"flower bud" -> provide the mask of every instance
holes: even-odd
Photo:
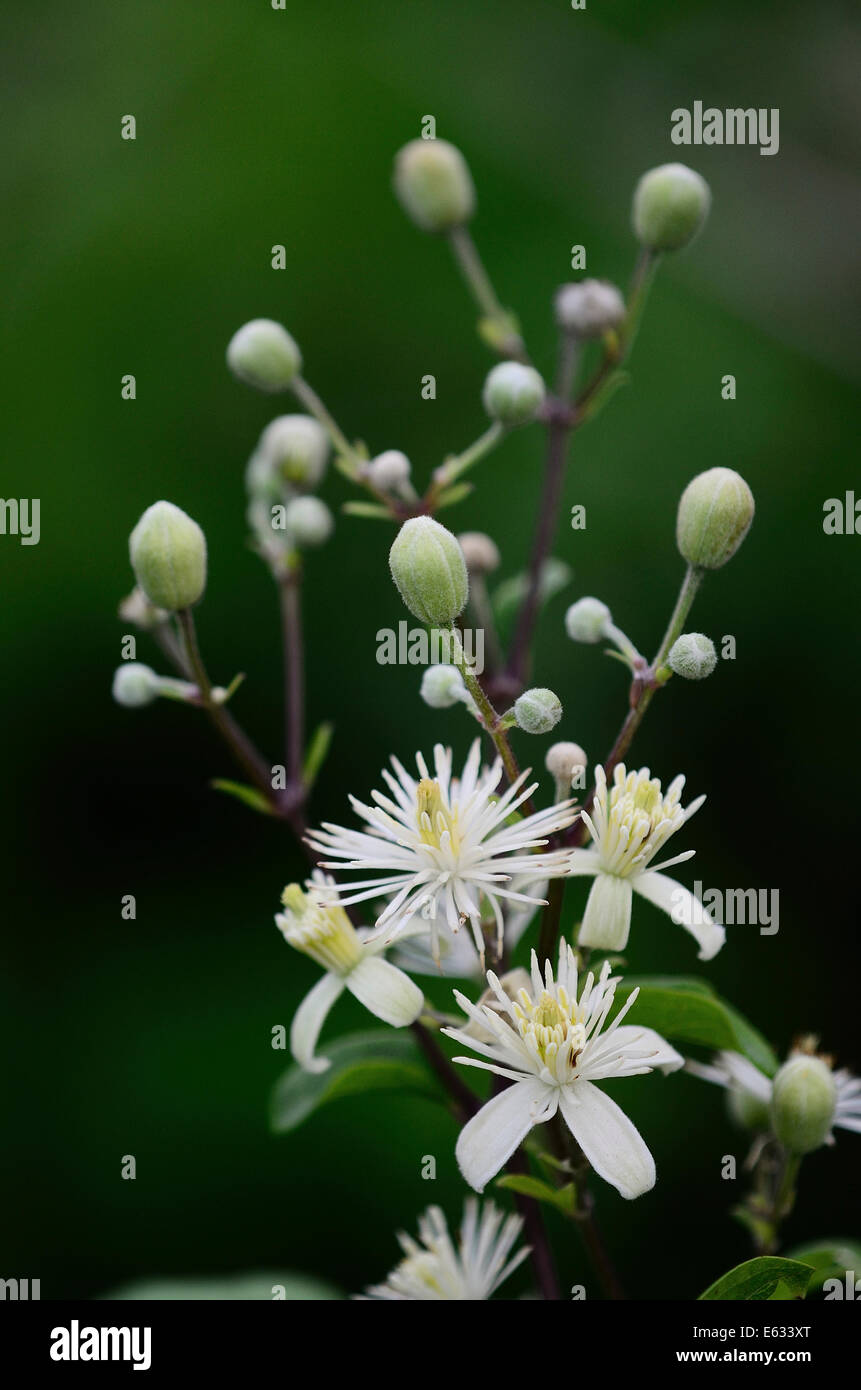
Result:
[[[468,595],[468,576],[463,554],[457,541],[450,531],[430,517],[422,516],[405,521],[390,550],[389,562],[393,579],[406,606],[420,621],[432,627],[448,628],[465,607]]]
[[[612,614],[607,605],[593,597],[584,597],[568,607],[565,617],[566,632],[573,641],[592,644],[596,643],[604,637],[608,626],[612,621]]]
[[[118,607],[118,616],[122,619],[145,631],[158,627],[169,619],[170,615],[166,610],[154,606],[137,585],[120,603]]]
[[[300,414],[278,416],[263,430],[257,450],[270,464],[277,477],[292,485],[312,489],[320,483],[326,470],[330,447],[329,437],[321,424],[311,416]]]
[[[364,476],[377,488],[384,492],[396,492],[409,482],[411,474],[411,464],[407,456],[401,450],[391,449],[383,452],[368,462],[364,469]]]
[[[448,231],[467,222],[475,211],[475,193],[470,171],[460,151],[446,140],[427,140],[419,138],[410,142],[399,151],[395,159],[394,188],[401,205],[414,223],[423,230],[436,233]]]
[[[750,488],[739,474],[729,468],[715,467],[695,477],[682,494],[678,510],[676,532],[678,549],[685,560],[696,568],[713,569],[721,567],[732,558],[746,536],[754,516],[755,504]]]
[[[509,427],[523,425],[533,418],[544,400],[546,391],[543,379],[534,368],[515,361],[509,361],[498,364],[490,371],[485,381],[482,397],[485,409],[490,417]]]
[[[532,688],[523,693],[514,703],[514,712],[517,725],[521,730],[531,734],[543,734],[548,732],[559,723],[563,712],[560,700],[554,692],[545,688]]]
[[[636,236],[642,245],[650,250],[660,252],[677,250],[689,243],[701,229],[709,212],[711,196],[708,184],[699,174],[681,163],[670,163],[653,169],[643,175],[636,186],[633,202],[633,224]]]
[[[334,521],[331,511],[323,501],[313,496],[305,496],[294,499],[287,504],[284,515],[286,531],[298,549],[314,548],[323,545],[330,537],[334,528]]]
[[[260,318],[246,323],[232,337],[227,349],[227,362],[232,372],[241,380],[262,391],[277,392],[286,389],[301,369],[302,361],[300,350],[291,336],[282,325],[274,321]]]
[[[564,331],[583,339],[599,337],[608,330],[618,327],[625,318],[626,309],[624,299],[617,287],[608,282],[595,279],[586,279],[580,282],[567,284],[560,287],[555,296],[555,313],[557,325]]]
[[[780,1069],[773,1080],[772,1099],[772,1118],[775,1134],[788,1151],[795,1154],[806,1154],[821,1146],[829,1135],[835,1114],[837,1089],[831,1068],[819,1057],[804,1055],[793,1055]]]
[[[144,707],[154,701],[159,694],[160,679],[149,666],[136,662],[125,662],[117,668],[114,674],[112,686],[112,696],[117,703],[128,708]]]
[[[252,503],[259,502],[267,505],[282,500],[283,492],[283,485],[270,457],[258,447],[248,460],[245,471],[245,480],[246,490]]]
[[[768,1103],[747,1090],[741,1085],[730,1082],[726,1095],[727,1110],[732,1121],[741,1128],[753,1131],[762,1131],[769,1129],[770,1121]]]
[[[713,642],[706,635],[699,633],[688,633],[680,636],[673,645],[667,658],[667,663],[674,673],[688,680],[699,680],[711,675],[716,666],[717,656]]]
[[[466,691],[461,674],[456,667],[448,665],[433,665],[426,669],[422,678],[420,691],[421,697],[428,706],[435,709],[449,708],[466,699]]]
[[[575,773],[578,768],[585,768],[588,763],[587,755],[577,743],[561,741],[550,746],[545,757],[545,767],[550,774],[558,783],[566,785],[569,789]]]
[[[154,606],[172,612],[192,606],[202,597],[206,582],[207,556],[205,536],[200,527],[183,511],[172,503],[162,500],[150,506],[143,514],[131,534],[129,542],[130,559],[139,587]]]
[[[499,567],[501,560],[498,548],[490,536],[480,532],[467,532],[459,534],[458,539],[470,574],[490,574]]]

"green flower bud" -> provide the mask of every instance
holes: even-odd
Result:
[[[821,1146],[829,1135],[835,1114],[837,1090],[832,1071],[828,1065],[818,1057],[801,1054],[792,1056],[780,1069],[774,1079],[772,1093],[772,1120],[775,1134],[788,1151],[795,1154],[806,1154]]]
[[[755,507],[753,495],[743,478],[730,468],[715,467],[695,477],[682,494],[678,509],[676,533],[678,549],[685,560],[696,568],[713,569],[721,567],[732,558],[746,536],[753,519]]]
[[[262,391],[277,392],[287,388],[302,366],[301,352],[292,337],[282,325],[274,321],[260,318],[246,323],[232,337],[227,349],[227,362],[232,372],[241,380]]]
[[[460,546],[451,532],[430,517],[422,516],[405,521],[390,550],[389,562],[393,579],[406,606],[420,621],[432,627],[449,628],[466,604],[469,586],[466,566]]]
[[[423,675],[420,690],[421,697],[428,706],[437,709],[449,708],[467,698],[466,691],[461,674],[457,668],[449,665],[434,665],[427,668]]]
[[[475,193],[470,171],[460,151],[446,140],[427,140],[419,138],[408,143],[396,155],[394,170],[394,190],[403,208],[414,223],[423,230],[434,233],[446,232],[467,222],[475,212]]]
[[[490,417],[509,427],[523,425],[532,419],[543,402],[546,392],[544,381],[538,372],[533,368],[515,361],[499,363],[490,371],[485,381],[482,397],[485,409]]]
[[[667,658],[668,665],[675,674],[690,680],[699,680],[709,676],[715,670],[717,655],[713,642],[702,633],[688,633],[679,637],[673,645]]]
[[[611,283],[595,279],[588,279],[560,286],[554,300],[556,321],[561,329],[582,339],[599,337],[610,329],[618,327],[625,318],[626,309],[624,299],[620,291]]]
[[[245,472],[245,485],[250,500],[268,505],[283,499],[283,485],[271,459],[258,447],[248,460]]]
[[[263,431],[258,446],[258,451],[270,464],[277,477],[292,485],[312,489],[320,483],[325,473],[330,449],[329,437],[322,425],[312,417],[301,413],[276,417]]]
[[[514,703],[514,712],[517,726],[522,730],[531,734],[543,734],[548,732],[559,723],[563,712],[561,702],[554,692],[545,688],[532,688],[523,693]]]
[[[569,789],[576,770],[587,766],[588,762],[587,754],[577,743],[561,741],[550,746],[545,757],[545,767],[552,777],[559,783],[567,785]]]
[[[742,1086],[731,1082],[727,1090],[726,1099],[727,1109],[733,1122],[740,1127],[752,1131],[768,1130],[770,1121],[768,1104],[751,1093]]]
[[[657,252],[677,250],[689,243],[701,229],[709,212],[711,196],[708,184],[699,174],[681,163],[670,163],[650,170],[642,176],[636,187],[633,200],[633,224],[636,236],[644,247]]]
[[[301,549],[318,547],[324,544],[330,537],[334,528],[334,521],[331,511],[324,502],[314,496],[305,496],[293,500],[287,504],[284,515],[286,530],[297,548]]]
[[[114,674],[112,686],[112,696],[117,703],[128,708],[144,707],[154,701],[159,696],[160,679],[149,666],[136,662],[125,662],[117,668]]]
[[[499,550],[492,538],[482,532],[465,532],[457,536],[470,574],[488,574],[493,572],[499,567],[501,560]]]
[[[379,454],[367,463],[364,470],[364,476],[377,488],[386,493],[399,491],[409,482],[411,474],[411,466],[409,458],[400,450],[390,449]]]
[[[607,605],[593,597],[584,597],[568,607],[565,617],[566,632],[573,641],[592,644],[597,643],[606,635],[607,628],[612,622],[612,614]]]
[[[162,500],[150,506],[143,514],[131,534],[129,542],[130,558],[138,585],[152,604],[173,613],[196,604],[202,596],[206,585],[207,555],[205,536],[200,527],[183,511],[172,503]]]

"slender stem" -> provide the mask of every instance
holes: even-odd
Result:
[[[477,305],[484,316],[498,326],[500,333],[499,351],[503,356],[527,362],[529,357],[522,339],[514,328],[510,317],[500,303],[471,235],[466,226],[459,226],[449,231],[448,238],[462,275]]]
[[[502,655],[495,621],[487,589],[484,573],[472,572],[470,576],[470,583],[468,609],[474,621],[474,626],[484,633],[485,661],[485,669],[491,675],[499,669],[502,661]]]
[[[561,1301],[560,1289],[553,1259],[539,1203],[534,1199],[516,1192],[515,1202],[524,1220],[527,1237],[531,1246],[531,1259],[539,1287],[546,1301]],[[517,1149],[506,1166],[510,1172],[528,1176],[530,1172],[528,1160],[522,1149]]]
[[[500,422],[495,421],[477,440],[460,454],[449,458],[435,471],[425,501],[429,509],[435,504],[441,491],[449,486],[491,451],[508,432]]]
[[[421,1050],[429,1064],[450,1096],[460,1122],[465,1123],[481,1107],[477,1097],[463,1081],[431,1033],[419,1020],[410,1025]]]
[[[592,1208],[592,1193],[584,1194],[588,1200],[584,1211],[575,1218],[580,1232],[604,1291],[608,1298],[615,1301],[627,1299],[625,1292],[605,1244]]]
[[[454,663],[460,671],[467,689],[477,708],[483,725],[491,738],[503,765],[510,786],[521,776],[515,756],[511,748],[499,715],[481,685],[474,671],[466,659],[458,630],[454,626],[451,630]],[[523,804],[524,814],[532,814],[533,808],[529,799]]]
[[[300,589],[301,575],[297,568],[279,577],[279,593],[282,623],[284,666],[286,765],[289,785],[298,788],[302,787],[302,766],[304,751],[304,684],[301,597]]]
[[[299,400],[327,431],[336,449],[347,458],[359,465],[362,461],[321,399],[305,379],[298,375],[291,381],[290,388]]]
[[[547,906],[543,910],[538,947],[539,962],[549,960],[559,935],[565,879],[556,877],[549,882]]]

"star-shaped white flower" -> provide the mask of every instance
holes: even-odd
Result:
[[[404,972],[380,957],[386,943],[368,940],[368,931],[355,929],[337,899],[329,879],[316,873],[306,892],[296,883],[285,888],[282,898],[284,912],[276,915],[276,923],[289,944],[311,957],[327,971],[301,1003],[293,1019],[290,1032],[291,1051],[296,1061],[308,1072],[322,1072],[330,1066],[330,1060],[314,1055],[317,1039],[330,1010],[345,988],[377,1017],[395,1027],[407,1026],[419,1016],[425,999],[421,990]]]
[[[660,780],[651,777],[648,768],[628,773],[623,763],[615,768],[612,788],[608,788],[603,767],[596,767],[596,790],[591,814],[581,813],[593,841],[591,848],[572,851],[568,872],[574,876],[594,876],[579,936],[579,944],[613,952],[624,949],[628,940],[634,891],[668,914],[693,935],[699,945],[699,959],[710,960],[725,943],[725,930],[690,891],[660,871],[693,857],[694,851],[686,851],[652,868],[652,859],[669,839],[704,803],[703,795],[683,809],[679,803],[685,779],[679,775],[663,795]]]
[[[410,1301],[487,1300],[530,1252],[527,1246],[508,1258],[522,1227],[521,1218],[511,1215],[506,1217],[493,1203],[486,1202],[482,1210],[474,1197],[466,1200],[457,1247],[452,1241],[443,1212],[436,1206],[429,1207],[419,1221],[420,1244],[404,1233],[397,1235],[405,1257],[391,1272],[383,1284],[374,1286],[365,1291],[368,1299]]]
[[[417,754],[418,780],[410,776],[396,758],[391,759],[395,775],[382,771],[391,796],[373,791],[371,807],[351,797],[350,801],[370,829],[353,830],[329,823],[308,837],[326,869],[370,871],[373,875],[337,889],[343,906],[374,898],[390,899],[376,921],[376,935],[384,933],[387,943],[402,933],[417,913],[431,933],[433,955],[438,960],[440,923],[454,933],[469,921],[477,951],[483,959],[482,915],[493,915],[500,945],[504,929],[502,904],[514,902],[542,905],[543,899],[515,890],[510,881],[520,874],[533,880],[566,874],[570,851],[532,852],[546,844],[549,836],[569,825],[577,815],[570,801],[518,818],[515,814],[538,786],[524,786],[528,770],[503,792],[495,794],[503,773],[500,760],[482,773],[479,740],[473,743],[460,779],[452,776],[452,751],[436,744],[432,777],[422,756]]]
[[[727,1090],[730,1100],[735,1102],[732,1108],[735,1117],[748,1124],[751,1113],[762,1122],[752,1127],[766,1128],[768,1124],[768,1112],[772,1098],[772,1079],[760,1071],[750,1060],[735,1052],[725,1050],[717,1053],[711,1064],[703,1064],[688,1060],[685,1064],[686,1070],[699,1078],[716,1084]],[[861,1080],[845,1068],[835,1070],[831,1068],[834,1085],[834,1112],[830,1127],[861,1133]],[[815,1055],[815,1039],[812,1048],[806,1041],[789,1056]],[[829,1145],[835,1143],[833,1133],[829,1133],[824,1142]],[[759,1106],[759,1115],[749,1106],[751,1101]],[[819,1060],[829,1065],[828,1059],[820,1057]]]
[[[560,944],[558,979],[547,961],[543,980],[534,950],[531,961],[531,989],[520,989],[512,1000],[492,971],[486,975],[499,1007],[475,1006],[456,990],[454,996],[477,1030],[442,1029],[447,1035],[490,1060],[456,1057],[456,1062],[488,1070],[515,1083],[486,1103],[461,1131],[455,1153],[465,1180],[479,1193],[505,1163],[533,1127],[551,1119],[558,1110],[594,1170],[627,1198],[637,1197],[655,1185],[655,1162],[641,1135],[617,1104],[594,1084],[599,1081],[648,1073],[656,1067],[666,1072],[683,1066],[683,1058],[652,1029],[621,1023],[638,996],[635,988],[609,1027],[604,1028],[620,977],[610,977],[610,962],[605,962],[597,981],[590,971],[578,999],[576,959],[566,942]]]

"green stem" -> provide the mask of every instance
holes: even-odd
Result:
[[[482,723],[492,740],[503,765],[509,784],[513,784],[520,776],[520,770],[508,740],[502,721],[465,656],[460,634],[455,626],[451,628],[454,663],[460,671],[468,692],[471,696],[479,713]],[[533,808],[530,800],[523,805],[524,814],[531,814]]]
[[[459,226],[449,231],[448,238],[462,275],[473,297],[483,316],[499,326],[501,335],[500,352],[503,356],[526,362],[529,360],[522,338],[512,329],[510,317],[501,305],[469,231],[465,226]]]
[[[449,458],[435,471],[430,488],[425,500],[428,506],[432,506],[441,491],[449,486],[491,451],[509,431],[497,420],[471,445],[460,454]]]
[[[307,411],[314,416],[326,430],[338,452],[359,467],[363,461],[352,446],[339,426],[318,395],[304,378],[297,376],[292,380],[290,388]]]

